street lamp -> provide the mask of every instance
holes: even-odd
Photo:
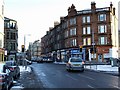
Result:
[[[27,62],[25,61],[26,57],[26,52],[25,54],[26,50],[26,35],[28,36],[32,36],[30,34],[25,34],[24,37],[24,55],[23,66],[25,66],[25,70],[27,67]]]

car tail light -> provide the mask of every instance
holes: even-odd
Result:
[[[4,80],[5,76],[0,76],[0,82],[4,82]]]
[[[3,77],[1,75],[0,78],[0,82],[2,82]]]
[[[11,71],[14,71],[14,68],[10,68]]]
[[[69,63],[68,61],[68,65],[71,65],[70,61]]]

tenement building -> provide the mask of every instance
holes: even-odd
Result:
[[[118,3],[118,24],[119,36],[119,48],[118,52],[119,54],[118,54],[120,58],[120,1]]]
[[[54,60],[60,61],[64,61],[68,60],[69,57],[80,56],[84,60],[90,61],[91,60],[95,60],[99,62],[104,62],[106,58],[115,57],[113,58],[118,58],[118,22],[115,13],[115,8],[114,8],[112,3],[111,2],[109,7],[97,8],[96,9],[96,4],[95,2],[91,2],[91,7],[92,8],[88,9],[77,11],[74,5],[72,3],[72,6],[68,8],[68,15],[64,17],[60,17],[60,23],[55,24],[53,28],[49,28],[51,29],[45,33],[47,34],[41,38],[41,44],[42,54],[47,56],[51,56],[53,59]]]
[[[4,45],[4,0],[0,0],[0,62],[3,61],[4,61],[4,50],[5,52]]]
[[[5,57],[6,60],[12,60],[10,59],[15,60],[16,60],[17,56],[18,46],[18,32],[17,21],[6,17],[4,17],[4,45],[5,49],[7,52],[6,57],[5,55],[6,59]]]

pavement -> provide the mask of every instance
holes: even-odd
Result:
[[[103,63],[86,63],[84,66],[85,69],[88,70],[99,72],[101,72],[110,74],[118,76],[120,76],[118,70],[118,66],[113,66],[109,64]],[[53,62],[56,64],[67,64],[64,62]]]

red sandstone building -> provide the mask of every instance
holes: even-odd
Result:
[[[79,56],[83,58],[85,60],[96,60],[101,62],[104,61],[105,58],[108,58],[113,57],[118,58],[118,22],[115,13],[115,9],[111,2],[109,7],[97,8],[96,9],[96,4],[95,2],[91,2],[91,9],[84,10],[78,11],[76,10],[74,5],[72,3],[72,6],[68,8],[68,15],[60,18],[60,23],[55,23],[55,26],[48,31],[47,31],[46,35],[41,38],[41,44],[42,54],[45,55],[52,56],[54,60],[66,61],[70,57],[75,56]],[[80,51],[80,48],[82,48],[82,51]]]

